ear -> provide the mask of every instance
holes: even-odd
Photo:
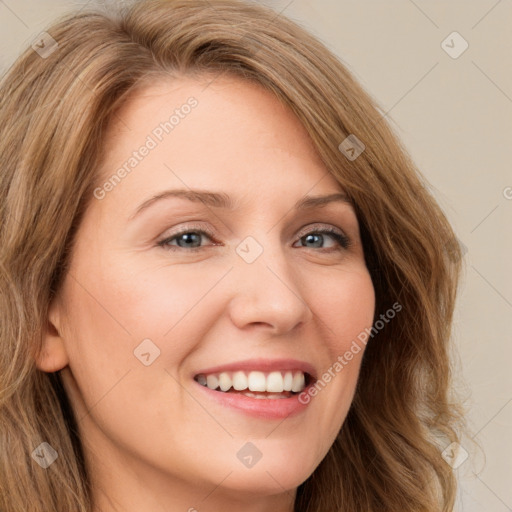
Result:
[[[50,305],[46,327],[43,336],[41,351],[36,357],[36,367],[42,371],[52,373],[62,369],[67,366],[69,361],[64,340],[61,335],[62,331],[60,304],[55,299]]]

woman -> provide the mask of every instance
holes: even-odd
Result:
[[[460,267],[460,251],[447,220],[373,102],[343,66],[321,43],[295,24],[267,8],[234,0],[141,1],[118,13],[80,12],[57,21],[34,48],[28,49],[2,79],[0,104],[1,204],[1,280],[0,511],[233,510],[256,511],[451,511],[457,489],[453,470],[442,451],[458,441],[464,425],[462,410],[450,389],[449,335]]]

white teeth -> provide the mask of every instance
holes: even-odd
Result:
[[[286,391],[292,391],[293,375],[291,371],[287,371],[284,376],[283,382],[284,380],[284,385],[283,390]]]
[[[243,390],[247,389],[248,385],[248,379],[245,373],[241,371],[238,371],[233,374],[232,382],[234,390]]]
[[[257,371],[253,371],[249,373],[248,380],[248,386],[249,390],[255,392],[255,391],[266,392],[266,382],[265,373]]]
[[[218,378],[214,375],[208,375],[207,378],[207,387],[214,390],[215,389],[219,386]]]
[[[269,374],[267,378],[266,386],[266,390],[269,392],[282,393],[284,389],[283,386],[283,378],[281,372],[276,371]]]
[[[305,386],[305,378],[303,373],[299,372],[298,372],[294,374],[293,378],[292,391],[295,392],[300,392]]]
[[[237,391],[260,392],[278,393],[289,392],[301,392],[305,387],[305,374],[300,371],[284,371],[286,372],[274,371],[267,374],[260,371],[252,371],[247,373],[243,371],[237,371],[235,372],[222,372],[219,374],[210,374],[206,376],[202,374],[197,376],[198,383],[213,390],[220,388],[221,391],[226,392],[232,388]]]
[[[244,392],[243,395],[253,398],[260,399],[277,399],[288,398],[288,395],[284,394],[264,395],[260,394],[256,394],[249,392]]]
[[[222,391],[226,391],[230,389],[232,386],[232,382],[230,376],[226,373],[224,372],[219,375],[219,385]]]

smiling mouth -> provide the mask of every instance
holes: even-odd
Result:
[[[313,382],[313,377],[308,373],[298,370],[274,371],[270,372],[254,371],[247,371],[229,371],[207,374],[197,374],[194,378],[195,381],[211,390],[223,393],[240,394],[253,398],[260,399],[283,399],[290,398],[300,393]]]

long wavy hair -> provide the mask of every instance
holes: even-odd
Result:
[[[258,84],[274,94],[301,120],[325,165],[355,204],[367,263],[376,293],[376,318],[399,302],[402,311],[369,341],[363,358],[355,396],[343,425],[330,450],[309,478],[296,489],[295,512],[452,512],[457,486],[453,468],[442,458],[442,449],[459,440],[466,427],[464,406],[455,395],[452,380],[450,333],[461,264],[461,251],[447,219],[429,191],[426,182],[380,112],[375,100],[358,84],[344,65],[321,43],[301,27],[268,8],[240,0],[142,0],[109,12],[93,9],[65,14],[47,29],[45,55],[29,47],[0,80],[0,512],[92,512],[91,486],[75,417],[62,386],[59,373],[44,373],[34,366],[48,322],[48,308],[66,273],[76,230],[92,197],[104,151],[104,133],[117,110],[136,89],[162,78],[230,74]],[[45,440],[60,454],[48,471],[41,470],[30,453]],[[340,150],[340,144],[351,134],[364,143],[364,151],[355,159]]]

